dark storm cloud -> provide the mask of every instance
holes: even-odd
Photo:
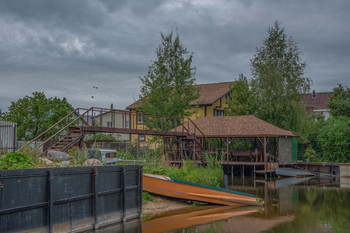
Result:
[[[181,40],[185,47],[194,54],[194,63],[197,67],[197,83],[228,81],[236,78],[241,73],[250,78],[250,61],[257,47],[261,46],[268,27],[278,20],[298,45],[303,54],[303,60],[307,63],[306,74],[314,80],[314,88],[319,91],[330,91],[339,82],[349,86],[350,38],[349,16],[350,2],[346,1],[249,1],[203,0],[173,1],[169,0],[135,1],[96,0],[54,1],[39,0],[25,1],[14,0],[8,1],[0,0],[0,109],[5,110],[11,100],[16,100],[35,91],[44,91],[47,96],[65,97],[76,107],[86,107],[95,106],[108,107],[112,102],[116,108],[124,108],[137,98],[141,83],[137,77],[145,75],[160,41],[159,33],[167,33],[178,28]],[[97,90],[91,86],[99,86]]]

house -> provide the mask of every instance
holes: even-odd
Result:
[[[208,117],[225,116],[225,109],[228,105],[227,100],[230,96],[231,91],[235,82],[233,81],[231,82],[224,82],[204,84],[194,85],[196,87],[200,89],[200,94],[199,98],[191,102],[190,105],[193,108],[190,110],[195,110],[193,115],[189,119],[195,119],[201,117]],[[141,100],[139,100],[126,107],[126,110],[133,111],[140,110]],[[146,140],[146,135],[132,135],[132,141],[142,141]],[[143,121],[141,116],[135,116],[137,117],[136,121],[139,127],[143,127]]]
[[[128,128],[129,128],[130,117],[122,111],[117,110],[112,108],[110,111],[105,111],[101,113],[97,112],[96,111],[96,115],[93,118],[93,123],[94,125],[98,125],[102,127],[127,129]],[[128,134],[118,133],[114,133],[112,134],[116,140],[123,141],[129,141],[130,139],[130,135]]]
[[[306,105],[306,109],[309,114],[315,113],[319,113],[324,116],[326,121],[330,116],[329,109],[327,105],[328,104],[329,96],[332,95],[332,92],[315,92],[315,90],[313,90],[313,92],[305,95],[302,101],[302,103]]]

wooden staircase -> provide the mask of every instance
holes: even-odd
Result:
[[[194,161],[195,162],[205,163],[205,158],[204,154],[205,152],[203,146],[200,141],[196,138],[192,138],[186,137],[187,138],[182,138],[180,139],[180,143],[182,144],[181,148],[182,148],[181,154],[182,159],[186,160],[189,159]]]
[[[66,135],[48,149],[49,150],[55,150],[64,152],[68,150],[70,148],[74,146],[80,145],[80,143],[84,137],[84,133],[77,127],[69,127]]]

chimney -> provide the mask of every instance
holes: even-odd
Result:
[[[316,97],[316,93],[314,89],[312,95],[312,98],[315,98]]]

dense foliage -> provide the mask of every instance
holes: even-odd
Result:
[[[233,90],[231,94],[231,98],[228,101],[228,106],[225,112],[226,115],[249,115],[254,114],[254,113],[256,109],[257,108],[256,103],[254,100],[253,91],[250,91],[250,86],[249,82],[246,77],[242,74],[239,77],[239,78],[232,88]]]
[[[143,112],[147,113],[168,115],[175,116],[180,116],[191,115],[189,103],[198,98],[198,89],[193,86],[195,82],[195,67],[192,67],[192,53],[186,59],[185,56],[189,53],[186,48],[182,45],[178,34],[177,33],[174,39],[173,32],[168,35],[161,34],[162,41],[157,50],[157,58],[149,68],[147,75],[139,79],[142,81],[141,94],[141,107]]]
[[[54,124],[65,116],[72,111],[71,107],[64,97],[62,100],[56,97],[52,98],[47,98],[43,92],[35,92],[30,96],[26,96],[16,101],[12,101],[10,106],[8,108],[8,112],[3,112],[1,118],[4,120],[13,122],[17,123],[17,131],[19,139],[25,138],[26,140],[30,140],[34,138]]]
[[[333,93],[330,97],[328,105],[332,116],[326,121],[322,115],[316,113],[312,115],[313,119],[306,127],[307,134],[303,135],[299,140],[298,149],[299,147],[299,158],[303,159],[307,159],[312,162],[350,162],[350,121],[349,112],[350,106],[349,89],[338,83],[338,87],[334,88]]]
[[[334,88],[333,91],[333,95],[331,95],[329,99],[328,106],[330,109],[330,114],[334,117],[343,116],[350,117],[350,90],[349,88],[345,86],[345,88],[342,84],[338,84],[338,87]]]
[[[340,116],[342,117],[330,118],[321,129],[318,138],[320,144],[322,148],[324,161],[335,162],[350,162],[350,118],[348,117]]]
[[[251,69],[253,78],[249,82],[244,78],[241,77],[242,86],[237,88],[232,92],[243,92],[234,94],[236,96],[242,96],[247,95],[247,97],[234,100],[234,104],[229,104],[231,114],[253,114],[262,119],[272,124],[281,128],[298,132],[302,131],[305,123],[305,107],[299,104],[303,94],[309,90],[311,82],[309,78],[304,77],[305,62],[301,62],[301,52],[291,37],[287,37],[284,28],[280,27],[279,23],[275,22],[274,26],[268,29],[268,36],[264,41],[262,46],[256,49],[256,53],[251,61]]]
[[[22,153],[18,152],[10,152],[0,157],[0,169],[18,169],[33,168],[36,166],[35,165],[31,159],[31,158],[27,156]]]

